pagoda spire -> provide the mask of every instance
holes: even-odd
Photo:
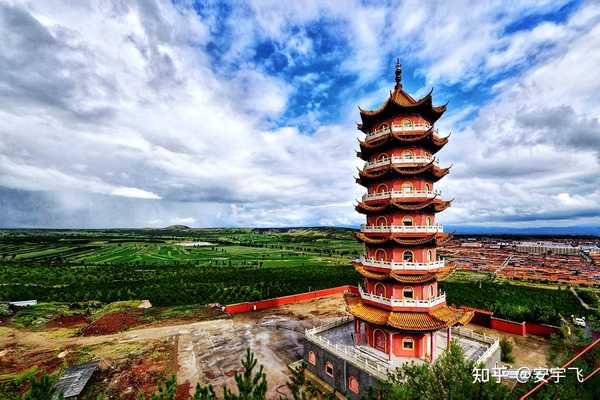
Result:
[[[400,63],[399,58],[397,58],[395,68],[395,80],[396,84],[395,86],[395,90],[402,89],[401,77],[402,73],[402,68]]]

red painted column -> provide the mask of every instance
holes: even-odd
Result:
[[[435,341],[435,332],[431,332],[430,335],[430,360],[432,363],[434,359]]]

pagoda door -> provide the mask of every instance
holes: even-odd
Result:
[[[387,260],[387,255],[385,250],[383,249],[378,249],[375,254],[375,259],[378,261],[382,262]]]
[[[386,295],[386,290],[384,285],[380,283],[377,283],[375,286],[375,294],[378,296],[385,297]]]
[[[381,330],[377,329],[374,333],[374,347],[378,350],[383,352],[386,353],[386,333]]]

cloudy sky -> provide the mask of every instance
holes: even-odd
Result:
[[[446,198],[456,198],[452,208],[439,215],[442,222],[453,225],[537,226],[600,225],[600,4],[596,1],[377,2],[340,1],[160,1],[156,0],[0,1],[0,227],[160,227],[175,223],[193,226],[271,226],[356,225],[364,219],[352,208],[362,189],[355,183],[358,107],[375,108],[384,101],[393,85],[394,57],[402,59],[404,88],[418,97],[433,87],[435,104],[449,103],[449,109],[438,125],[443,134],[452,132],[451,142],[439,153],[442,164],[454,164],[450,175],[439,184]]]

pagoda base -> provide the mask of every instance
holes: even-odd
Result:
[[[309,371],[334,388],[348,399],[359,399],[367,396],[369,388],[377,389],[379,383],[386,380],[388,373],[408,362],[427,363],[426,359],[391,356],[368,346],[356,345],[354,341],[354,321],[352,317],[348,317],[306,331],[304,346],[304,360]],[[452,337],[462,348],[467,359],[476,363],[482,363],[492,369],[500,359],[499,342],[497,338],[478,334],[467,328],[452,328]],[[434,359],[440,356],[446,348],[447,342],[447,332],[442,330],[436,332],[436,348],[434,354]]]

